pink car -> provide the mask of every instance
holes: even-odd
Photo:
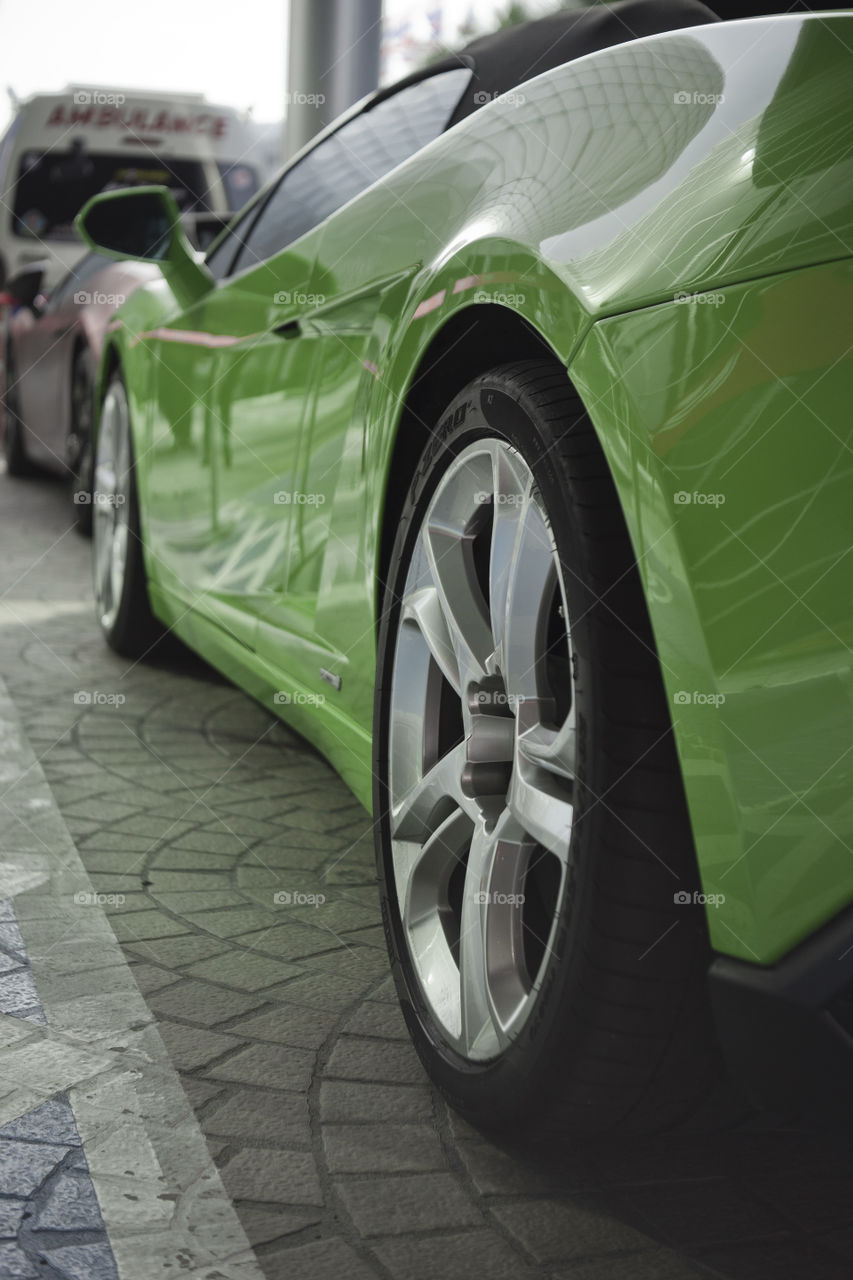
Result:
[[[0,407],[3,452],[9,475],[18,476],[46,470],[70,477],[75,524],[84,533],[91,529],[91,428],[94,378],[107,328],[117,307],[141,284],[157,276],[157,268],[147,263],[115,262],[91,253],[61,280],[48,298],[41,294],[42,269],[36,263],[7,282],[4,296],[7,304],[0,311],[3,360],[3,391]]]

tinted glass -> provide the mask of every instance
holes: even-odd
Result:
[[[285,248],[442,133],[471,75],[465,68],[431,76],[364,111],[319,144],[287,172],[257,218],[237,259],[237,271],[264,261]]]

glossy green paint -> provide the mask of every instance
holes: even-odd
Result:
[[[787,273],[601,322],[592,329],[571,370],[605,445],[621,492],[646,594],[671,706],[705,893],[725,898],[708,912],[713,946],[747,960],[772,961],[850,901],[853,846],[853,679],[851,673],[853,574],[853,416],[853,261]]]
[[[808,543],[792,535],[770,561],[786,587],[758,589],[753,550],[769,558],[763,532],[777,521],[774,504],[806,503],[831,460],[824,440],[813,459],[813,417],[837,424],[852,390],[849,364],[799,366],[798,324],[823,287],[837,318],[851,314],[849,267],[823,266],[853,255],[853,19],[837,14],[822,18],[793,16],[705,27],[620,46],[550,72],[464,121],[267,263],[188,300],[168,277],[130,298],[108,346],[102,371],[119,362],[127,381],[136,443],[147,564],[154,607],[185,639],[308,736],[333,762],[366,805],[370,803],[370,741],[380,539],[388,489],[409,484],[397,463],[398,427],[408,393],[449,321],[479,323],[498,306],[536,330],[577,381],[610,460],[646,580],[668,688],[692,694],[675,721],[706,891],[726,893],[726,907],[708,911],[717,948],[769,962],[853,896],[853,869],[827,844],[814,875],[797,860],[796,821],[813,851],[829,827],[847,830],[816,767],[829,759],[822,713],[802,714],[812,657],[832,685],[840,656],[833,640],[788,631],[777,618],[785,590],[839,548],[810,514]],[[809,757],[812,816],[784,817],[781,787],[795,784],[794,750]],[[756,343],[775,373],[743,386],[745,348]],[[676,489],[708,493],[712,476],[727,504],[674,504]],[[744,438],[762,467],[721,473]],[[749,552],[728,533],[723,554],[716,522],[730,515]],[[693,690],[730,699],[719,708],[692,701]],[[676,302],[677,295],[712,292],[723,301]],[[849,591],[830,574],[833,600],[849,605]],[[798,743],[784,748],[780,722],[794,726]],[[771,746],[767,767],[744,762]],[[339,692],[321,678],[321,667],[342,680]]]

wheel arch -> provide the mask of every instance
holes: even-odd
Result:
[[[537,329],[522,316],[510,308],[495,304],[479,304],[456,311],[432,337],[420,356],[409,380],[395,424],[390,458],[382,486],[377,547],[375,617],[378,628],[382,587],[390,561],[398,521],[415,467],[438,414],[471,379],[497,365],[528,358],[551,358],[562,364],[557,353]]]

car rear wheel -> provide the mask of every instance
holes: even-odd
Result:
[[[102,407],[96,442],[92,498],[94,595],[97,617],[108,644],[121,655],[137,659],[156,645],[164,630],[150,609],[142,550],[134,454],[127,395],[121,375],[115,374],[109,384]]]
[[[67,444],[67,456],[70,473],[70,487],[75,525],[80,533],[87,535],[92,532],[92,501],[93,467],[92,433],[94,382],[94,364],[89,348],[84,348],[75,355],[72,368],[71,385],[71,414],[70,429]]]
[[[2,432],[2,448],[8,474],[14,477],[23,477],[35,474],[37,469],[27,456],[24,440],[25,432],[20,416],[18,392],[16,383],[17,375],[11,353],[9,349],[4,364],[0,420],[0,432]]]
[[[527,361],[476,378],[450,404],[422,456],[398,524],[380,630],[374,735],[375,817],[383,917],[393,970],[407,1025],[427,1070],[448,1101],[474,1123],[540,1133],[653,1131],[677,1123],[703,1100],[719,1071],[705,992],[708,946],[703,908],[680,906],[679,896],[699,883],[671,724],[640,580],[619,502],[595,433],[561,366]]]

